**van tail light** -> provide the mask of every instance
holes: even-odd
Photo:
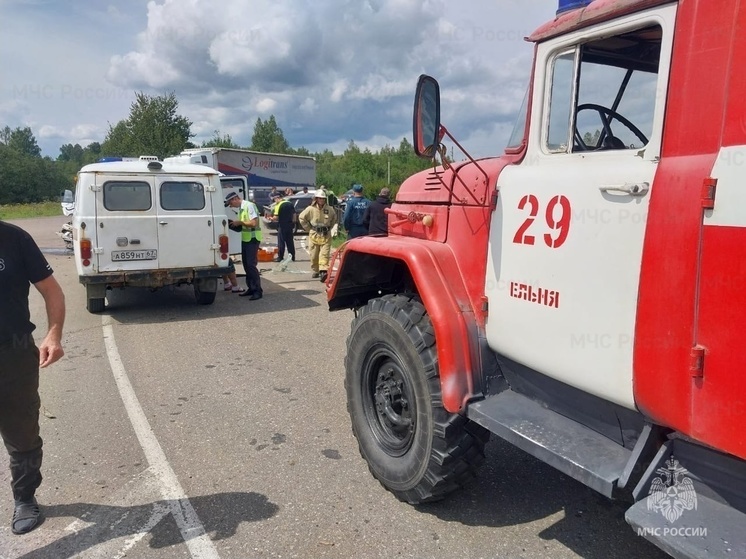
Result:
[[[229,239],[227,235],[221,234],[218,239],[219,243],[220,257],[223,260],[227,260],[229,256]]]
[[[84,266],[88,266],[92,263],[90,260],[92,256],[92,244],[90,238],[82,238],[80,241],[80,257]]]

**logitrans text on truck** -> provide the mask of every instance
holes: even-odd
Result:
[[[675,557],[746,557],[746,289],[746,189],[744,185],[746,148],[746,3],[739,0],[561,0],[556,18],[531,34],[535,57],[528,92],[509,145],[499,157],[448,163],[441,140],[452,135],[440,124],[440,88],[435,78],[421,76],[415,98],[414,141],[416,153],[444,163],[404,181],[388,214],[389,237],[359,237],[347,243],[338,254],[328,290],[329,308],[355,308],[345,361],[347,397],[353,432],[374,476],[400,499],[413,503],[440,499],[470,479],[483,459],[485,442],[494,433],[606,496],[628,502],[626,519],[636,532]]]
[[[282,193],[287,187],[299,192],[303,187],[314,188],[316,180],[316,163],[314,157],[267,153],[240,149],[218,148],[197,148],[185,150],[180,154],[164,161],[187,160],[191,163],[206,164],[228,177],[245,177],[248,189],[247,196],[257,204],[260,214],[264,212],[264,207],[270,205],[269,192],[273,186]],[[225,186],[231,186],[230,180],[223,180]]]

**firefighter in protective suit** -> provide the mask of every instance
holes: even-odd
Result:
[[[313,278],[320,278],[321,283],[326,280],[328,271],[332,234],[332,229],[337,222],[336,210],[327,205],[327,193],[321,188],[314,193],[314,201],[299,215],[299,221],[304,230],[309,234],[309,245]]]

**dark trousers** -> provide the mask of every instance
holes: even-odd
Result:
[[[10,458],[11,482],[14,500],[27,500],[33,497],[42,480],[41,472],[42,454],[42,440],[39,435],[39,420],[40,400],[38,392],[39,380],[39,352],[34,343],[31,334],[7,343],[0,343],[0,433]]]
[[[260,275],[257,267],[258,257],[257,255],[260,243],[258,240],[254,239],[250,241],[241,243],[242,251],[242,262],[246,276],[246,283],[248,291],[259,294],[263,293],[261,285]]]
[[[278,229],[278,256],[281,261],[284,257],[286,246],[288,252],[292,257],[293,262],[295,260],[294,229],[294,225],[292,222],[287,224],[279,224]]]

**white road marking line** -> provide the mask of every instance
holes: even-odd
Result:
[[[151,469],[160,483],[161,496],[167,503],[193,559],[220,559],[217,551],[205,530],[192,505],[180,484],[150,426],[129,380],[118,351],[109,317],[103,315],[102,320],[104,342],[111,369],[130,420]]]

